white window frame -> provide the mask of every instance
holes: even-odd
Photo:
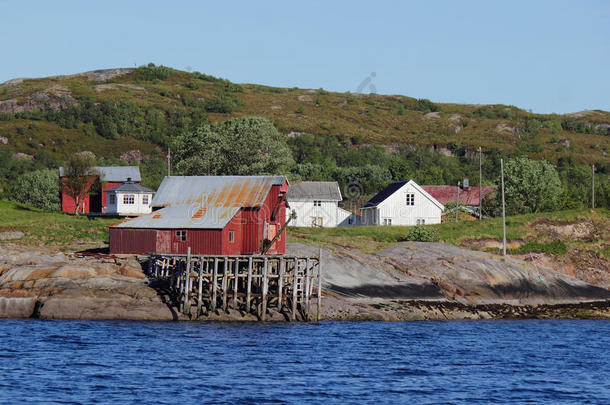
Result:
[[[234,231],[230,230],[228,235],[229,243],[234,243],[235,240],[234,235]]]
[[[322,201],[320,200],[314,200],[313,203],[314,207],[321,207],[322,205]]]
[[[406,193],[406,205],[409,206],[414,206],[415,204],[415,193]]]
[[[149,200],[149,195],[147,194],[143,194],[142,197],[142,204],[147,205],[149,204],[150,198]]]
[[[311,219],[311,227],[323,227],[323,217],[317,216],[312,216]]]
[[[187,231],[185,230],[180,230],[176,231],[176,237],[178,238],[178,242],[179,241],[185,242],[187,239]]]
[[[392,224],[392,219],[390,218],[384,218],[383,221],[383,225],[386,226],[391,226]]]
[[[417,225],[425,225],[425,219],[421,218],[423,219],[417,219],[416,222]]]
[[[131,194],[124,194],[123,197],[123,204],[126,205],[134,205],[135,203],[135,195]]]

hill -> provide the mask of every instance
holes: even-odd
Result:
[[[610,112],[596,110],[563,115],[531,113],[513,106],[499,105],[467,105],[440,103],[398,95],[359,94],[330,92],[320,89],[279,88],[253,84],[239,84],[197,72],[186,72],[152,64],[138,68],[100,70],[73,75],[31,79],[14,79],[0,85],[0,159],[4,188],[13,181],[17,173],[34,168],[58,166],[72,152],[92,151],[100,164],[140,163],[148,186],[156,186],[165,171],[166,148],[177,134],[206,122],[226,120],[233,117],[262,116],[270,120],[288,139],[297,163],[315,163],[356,166],[378,161],[380,155],[406,154],[421,150],[443,157],[459,158],[458,167],[475,155],[480,145],[487,156],[526,155],[536,159],[546,159],[558,165],[596,164],[602,175],[610,172]],[[419,181],[451,182],[469,173],[469,169],[454,170],[449,163],[444,173],[419,176]],[[497,169],[487,168],[488,179]]]

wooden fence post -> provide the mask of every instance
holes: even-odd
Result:
[[[248,260],[247,284],[246,303],[246,312],[250,313],[251,297],[251,290],[252,274],[253,260],[251,256],[250,256]]]

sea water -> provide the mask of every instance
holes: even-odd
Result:
[[[281,324],[251,323],[204,323],[8,320],[0,320],[0,402],[9,404],[32,403],[107,403],[180,404],[203,403],[471,403],[610,403],[610,322],[599,320],[455,321],[447,322],[336,322]]]

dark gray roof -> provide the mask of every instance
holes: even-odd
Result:
[[[290,185],[288,189],[287,196],[287,201],[308,200],[326,200],[341,201],[342,199],[341,193],[337,182],[326,182],[302,181]]]
[[[411,180],[406,181],[400,181],[389,184],[388,186],[378,193],[367,202],[362,208],[374,207],[378,205],[407,183]]]
[[[130,193],[139,194],[154,193],[153,191],[147,188],[135,183],[131,182],[127,182],[120,185],[113,187],[109,189],[105,190],[105,192],[117,192]]]
[[[140,171],[138,166],[110,166],[106,167],[96,166],[91,168],[95,173],[99,175],[101,181],[110,182],[126,182],[130,177],[132,181],[136,182],[140,182],[141,178]],[[59,167],[59,176],[63,178],[65,174],[65,170],[63,167]]]

